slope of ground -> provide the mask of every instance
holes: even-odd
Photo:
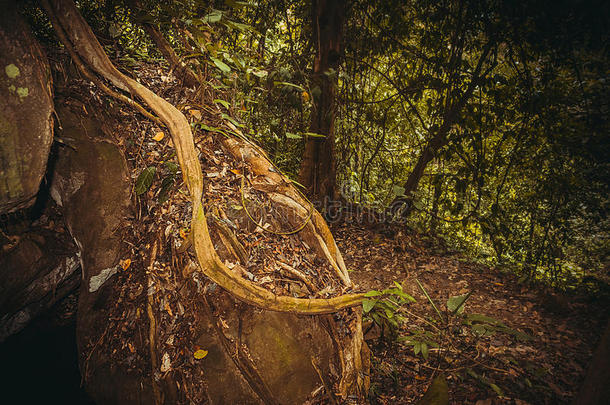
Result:
[[[592,353],[608,318],[608,309],[600,303],[576,297],[568,298],[549,291],[545,292],[519,284],[516,276],[472,262],[421,235],[385,229],[386,235],[353,223],[335,225],[333,231],[354,281],[361,290],[385,289],[396,281],[417,300],[398,311],[406,320],[398,332],[400,342],[379,336],[382,332],[374,323],[367,335],[373,354],[371,403],[389,404],[412,403],[423,394],[434,377],[440,373],[447,377],[450,401],[457,404],[549,404],[568,403],[577,392]],[[450,296],[469,294],[463,315],[447,316],[446,303]],[[464,324],[465,314],[482,314],[490,318],[471,318],[491,322],[484,328]],[[429,351],[427,360],[420,354],[414,355],[414,345],[408,341],[428,341]],[[424,289],[439,310],[439,315],[425,296]],[[439,347],[434,347],[432,342],[439,343]]]

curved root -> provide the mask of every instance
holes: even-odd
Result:
[[[363,294],[348,294],[328,299],[307,299],[279,296],[233,273],[223,264],[213,246],[209,233],[201,199],[203,192],[203,178],[190,127],[184,115],[171,104],[131,78],[119,72],[109,59],[88,25],[82,17],[72,0],[53,0],[51,5],[47,0],[41,0],[57,32],[61,33],[66,46],[72,48],[92,70],[121,89],[137,96],[157,115],[170,131],[180,166],[192,199],[193,215],[191,223],[195,252],[200,266],[205,275],[240,300],[252,305],[269,310],[307,314],[321,314],[335,312],[343,308],[359,305],[363,298]],[[312,218],[312,223],[328,251],[328,258],[346,286],[352,285],[326,223],[316,211]],[[279,174],[270,172],[263,158],[249,160],[255,172],[261,169],[278,184],[282,184],[283,180]],[[288,196],[304,205],[296,191],[287,188]],[[244,147],[238,143],[231,146]],[[226,144],[231,144],[229,139]]]

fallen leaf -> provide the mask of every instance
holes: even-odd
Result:
[[[120,264],[123,270],[127,270],[130,266],[131,262],[131,259],[127,258],[129,259],[121,260],[120,259]]]
[[[164,137],[165,136],[164,132],[160,131],[159,133],[158,131],[152,139],[156,141],[161,141]]]
[[[187,233],[185,229],[183,228],[179,230],[179,234],[182,239],[186,239],[187,237]]]
[[[162,362],[160,370],[164,373],[170,370],[171,366],[170,358],[168,353],[167,352],[163,354],[162,361]]]
[[[165,305],[165,309],[168,313],[169,315],[173,317],[173,314],[168,302],[166,302]]]
[[[191,109],[190,111],[189,109],[189,114],[195,118],[195,119],[200,120],[201,120],[202,115],[201,111],[193,109]]]
[[[200,349],[194,352],[194,358],[197,359],[202,359],[207,356],[208,352],[207,350]]]

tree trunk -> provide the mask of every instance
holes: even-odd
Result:
[[[326,207],[329,203],[335,199],[336,187],[336,174],[334,150],[335,137],[334,132],[335,94],[337,83],[337,70],[339,66],[342,52],[341,48],[342,30],[346,5],[344,1],[316,0],[313,4],[312,26],[313,34],[313,41],[316,46],[316,51],[312,79],[313,106],[311,114],[310,132],[324,136],[324,138],[308,137],[305,142],[305,149],[299,173],[299,182],[306,187],[307,195],[322,208]]]
[[[362,336],[360,303],[363,294],[348,294],[322,299],[324,283],[332,283],[336,292],[351,288],[348,272],[323,218],[305,202],[287,179],[276,172],[260,149],[242,140],[218,136],[211,147],[222,155],[229,173],[245,172],[240,192],[244,193],[245,182],[266,195],[283,214],[280,225],[298,224],[302,227],[290,235],[328,272],[317,281],[291,268],[291,277],[303,278],[304,289],[312,286],[313,291],[289,290],[290,295],[274,294],[275,286],[267,287],[245,278],[243,247],[233,232],[204,210],[218,207],[213,198],[203,195],[203,178],[216,169],[203,166],[198,156],[206,151],[196,149],[187,119],[176,108],[115,68],[70,0],[55,0],[52,5],[42,0],[58,36],[81,69],[100,76],[143,100],[169,129],[186,188],[176,200],[190,219],[190,246],[178,252],[172,231],[184,226],[150,214],[136,220],[132,217],[129,173],[121,150],[100,130],[102,118],[82,117],[82,104],[62,101],[62,105],[75,104],[74,109],[62,108],[60,113],[64,136],[74,140],[74,148],[66,148],[59,157],[53,192],[63,207],[69,228],[81,253],[83,272],[77,329],[81,370],[86,388],[98,403],[302,403],[323,394],[330,401],[351,396],[363,399],[368,388],[368,352]],[[238,229],[250,223],[237,217],[225,218]],[[239,206],[240,201],[234,196],[227,207]],[[149,243],[143,244],[137,235],[145,235]],[[138,198],[146,205],[145,194]]]
[[[454,98],[448,97],[450,99],[443,114],[442,124],[437,129],[419,157],[413,170],[404,185],[405,190],[404,195],[394,199],[390,206],[390,211],[392,215],[398,214],[403,219],[408,217],[413,208],[413,201],[416,190],[428,164],[437,154],[441,148],[447,145],[449,132],[458,119],[467,102],[471,98],[474,91],[483,78],[489,73],[490,69],[482,73],[482,69],[495,43],[491,39],[485,46],[473,72],[471,80],[463,93],[457,90],[452,91]]]
[[[159,30],[159,29],[149,22],[142,22],[141,24],[146,33],[153,41],[163,56],[170,65],[170,69],[173,71],[177,78],[181,79],[187,87],[195,87],[200,83],[193,71],[183,62],[180,59],[173,49],[171,45],[165,38]],[[129,0],[128,4],[133,13],[143,10],[139,0]]]

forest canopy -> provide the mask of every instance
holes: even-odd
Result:
[[[607,279],[609,167],[608,5],[603,2],[557,2],[465,1],[357,1],[346,4],[339,26],[330,27],[343,37],[332,56],[335,65],[321,72],[333,86],[332,110],[335,169],[327,172],[336,178],[332,191],[316,201],[329,217],[355,209],[389,222],[399,221],[415,229],[441,235],[454,245],[492,263],[511,266],[526,279],[543,279],[559,286],[574,285],[586,275]],[[318,104],[329,96],[313,73],[317,46],[312,41],[312,9],[303,1],[242,2],[139,2],[136,12],[117,0],[96,10],[96,3],[81,2],[88,12],[104,16],[96,29],[121,45],[121,59],[133,62],[161,57],[134,23],[149,23],[159,28],[193,70],[210,70],[221,79],[230,98],[219,101],[234,119],[253,129],[250,135],[264,146],[278,167],[299,181],[299,169],[308,140],[329,136],[328,128],[316,133],[309,124]]]
[[[508,1],[393,1],[315,2],[314,7],[300,1],[113,1],[99,2],[79,1],[80,9],[116,59],[127,65],[157,60],[165,55],[144,32],[152,28],[166,37],[179,58],[173,69],[188,68],[188,72],[211,72],[222,84],[220,89],[227,97],[214,101],[226,110],[226,119],[237,128],[252,128],[246,135],[263,145],[278,168],[302,185],[329,220],[340,219],[348,211],[388,223],[400,223],[419,231],[433,233],[484,261],[512,268],[526,279],[547,281],[561,287],[574,286],[583,280],[607,280],[609,167],[608,82],[608,4],[601,1],[522,2]],[[326,167],[317,180],[303,175],[308,154],[318,154],[316,164]],[[49,28],[34,10],[29,16],[40,37],[52,41]],[[316,191],[311,183],[325,181]]]

